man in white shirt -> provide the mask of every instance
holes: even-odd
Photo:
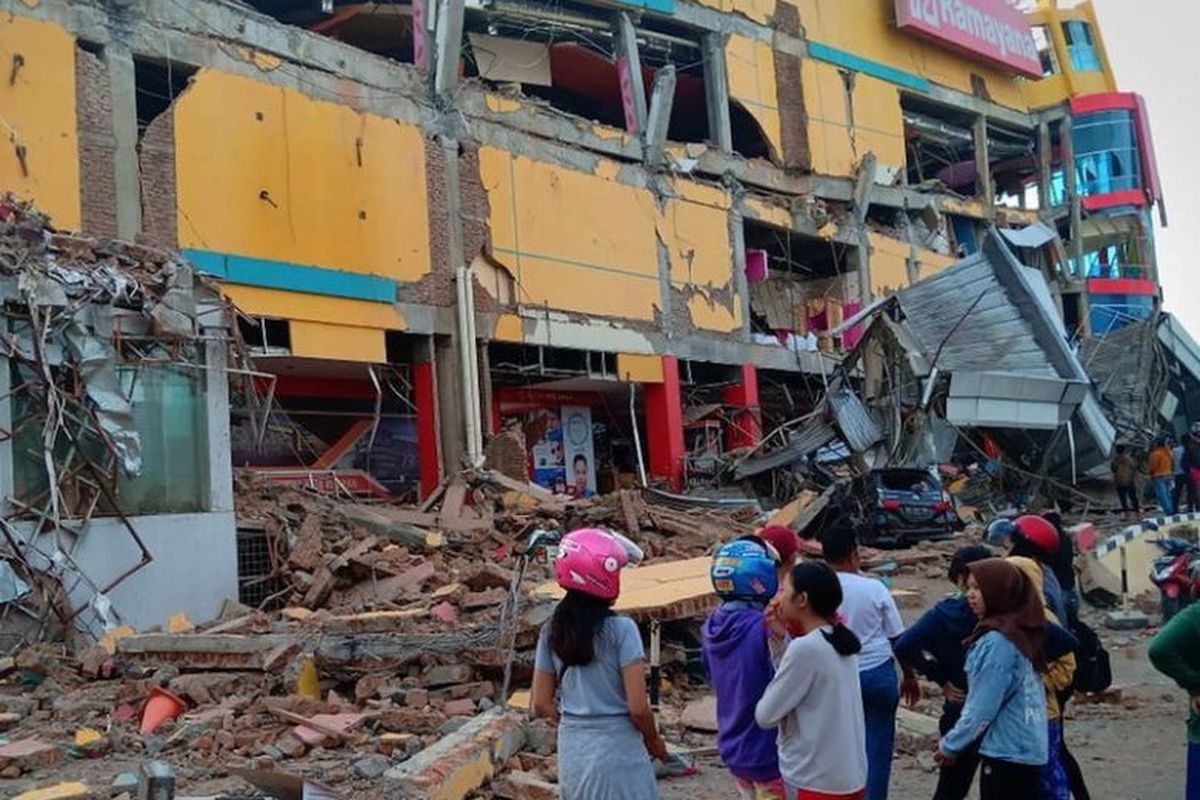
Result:
[[[860,640],[862,647],[858,660],[864,712],[868,769],[867,800],[887,800],[894,749],[896,714],[900,698],[899,680],[891,644],[905,629],[896,604],[884,583],[860,574],[860,557],[856,535],[850,527],[842,526],[826,531],[821,538],[825,561],[838,573],[844,595],[840,613],[846,625]]]

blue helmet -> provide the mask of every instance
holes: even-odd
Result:
[[[1016,538],[1018,531],[1017,526],[1013,520],[1008,518],[1001,517],[993,520],[988,526],[985,541],[991,545],[999,545],[1009,538]]]
[[[714,590],[722,600],[768,601],[775,595],[778,587],[777,567],[779,562],[770,547],[761,541],[750,538],[734,541],[721,547],[714,557],[710,572],[710,576]]]

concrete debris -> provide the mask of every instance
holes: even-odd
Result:
[[[164,630],[113,632],[103,643],[71,650],[57,644],[24,647],[15,657],[10,682],[0,684],[0,705],[9,744],[0,748],[0,774],[31,789],[55,779],[86,777],[89,786],[107,786],[150,754],[171,764],[177,775],[232,795],[248,793],[242,777],[274,763],[302,782],[315,778],[344,798],[377,797],[380,784],[421,797],[437,782],[477,788],[504,771],[515,775],[501,785],[523,797],[555,797],[554,736],[531,733],[528,763],[508,763],[526,746],[526,727],[519,716],[503,709],[501,693],[508,643],[513,642],[512,686],[528,687],[537,635],[552,605],[533,591],[553,575],[548,564],[533,560],[519,573],[523,544],[533,530],[603,525],[632,535],[647,552],[647,576],[680,572],[690,600],[660,608],[671,619],[697,620],[710,608],[706,560],[717,544],[752,530],[760,512],[751,504],[693,504],[685,498],[632,491],[570,501],[498,472],[482,468],[453,476],[433,499],[420,506],[351,503],[245,472],[235,484],[235,508],[240,530],[260,532],[267,541],[270,568],[262,579],[276,588],[255,607],[228,602],[221,619],[198,623],[177,614]],[[145,736],[137,732],[148,696],[166,690],[188,705],[183,714]],[[76,735],[90,729],[102,733],[103,748],[73,746]],[[67,756],[92,757],[84,776],[59,772],[78,769]],[[513,588],[518,573],[521,604],[514,607]],[[682,671],[684,664],[672,664],[664,674]]]
[[[126,513],[117,488],[121,479],[139,475],[143,468],[143,447],[135,423],[131,389],[163,362],[203,364],[194,354],[205,346],[199,336],[217,339],[233,319],[218,290],[164,250],[100,240],[54,230],[47,217],[11,195],[0,195],[0,297],[6,333],[0,345],[12,371],[13,430],[4,434],[14,439],[34,484],[19,488],[1,525],[0,558],[5,564],[3,602],[40,623],[16,632],[6,625],[10,648],[78,630],[95,638],[120,624],[107,594],[154,560]],[[95,581],[73,558],[94,514],[117,515],[132,546],[110,545],[131,554],[125,563],[106,564],[104,579]],[[35,527],[36,535],[17,533]]]

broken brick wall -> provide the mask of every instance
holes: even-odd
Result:
[[[147,128],[139,144],[139,162],[142,215],[142,230],[139,238],[151,244],[172,249],[178,247],[174,123],[173,106],[153,120]]]
[[[107,67],[99,56],[77,46],[75,51],[76,107],[78,121],[82,232],[105,238],[115,238],[117,234],[115,167],[116,141],[112,126],[112,99]]]
[[[774,61],[777,102],[781,121],[782,156],[784,168],[810,172],[813,165],[808,138],[807,117],[802,86],[801,58],[777,49],[774,53]],[[798,37],[802,35],[799,11],[796,7],[787,3],[779,3],[774,14],[774,26],[782,32]]]

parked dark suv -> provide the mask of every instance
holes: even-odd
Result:
[[[876,546],[905,546],[919,539],[933,539],[950,537],[961,525],[951,495],[943,488],[940,478],[932,472],[916,468],[888,468],[873,470],[865,477],[855,493],[863,501],[864,543]]]

